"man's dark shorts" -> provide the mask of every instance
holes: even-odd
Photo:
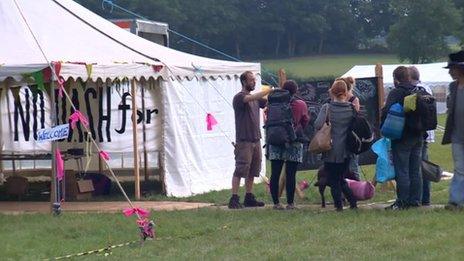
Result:
[[[259,177],[261,169],[262,157],[262,152],[260,140],[256,142],[238,142],[236,143],[234,152],[235,156],[235,166],[236,166],[234,174],[235,177],[244,177],[242,178],[251,177]]]

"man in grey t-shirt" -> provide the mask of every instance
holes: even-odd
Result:
[[[263,97],[267,95],[270,90],[262,91],[252,94],[251,93],[255,88],[256,80],[252,72],[246,71],[239,77],[242,85],[242,90],[234,96],[233,105],[235,116],[236,136],[235,151],[234,149],[236,167],[232,179],[232,195],[227,206],[231,209],[238,209],[243,207],[238,196],[238,191],[241,178],[245,178],[245,183],[246,193],[243,206],[247,207],[260,207],[265,206],[263,202],[257,201],[252,193],[254,178],[259,176],[261,169],[262,153],[260,141],[261,138],[259,109],[265,107],[266,101]]]

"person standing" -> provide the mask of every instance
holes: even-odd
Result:
[[[287,204],[286,209],[290,210],[294,209],[294,198],[296,182],[296,175],[298,164],[303,162],[303,143],[297,139],[296,141],[282,145],[276,145],[268,144],[268,158],[271,162],[271,173],[270,188],[275,210],[283,210],[284,208],[279,201],[279,179],[283,165],[285,162],[286,182]],[[296,134],[302,133],[309,121],[309,117],[307,105],[303,100],[297,99],[294,96],[298,89],[298,85],[295,81],[289,80],[283,84],[282,89],[287,90],[290,94],[292,96],[290,104],[292,113],[293,128]]]
[[[406,123],[401,138],[391,142],[394,167],[396,175],[395,180],[397,184],[396,189],[397,199],[393,204],[385,209],[397,210],[420,206],[422,181],[420,169],[423,139],[425,132],[416,130],[407,124],[409,115],[406,113]],[[408,68],[404,66],[399,66],[393,72],[393,76],[395,88],[391,90],[387,98],[385,105],[382,109],[381,114],[381,125],[383,125],[390,107],[394,104],[398,103],[404,106],[404,97],[409,96],[416,86],[412,85]]]
[[[315,128],[319,131],[328,119],[331,125],[331,130],[332,148],[328,151],[323,153],[324,166],[325,170],[329,173],[328,182],[330,186],[335,208],[338,212],[343,210],[342,197],[342,191],[350,204],[350,208],[357,209],[357,202],[343,175],[348,168],[350,158],[350,154],[346,147],[346,140],[350,125],[354,114],[351,103],[347,102],[348,88],[344,80],[336,80],[329,90],[332,101],[323,105],[315,122]]]
[[[433,95],[432,91],[430,87],[420,81],[420,74],[418,70],[415,66],[409,66],[408,69],[410,74],[411,80],[411,84],[417,87],[423,87],[428,94]],[[422,178],[422,189],[421,206],[429,206],[431,202],[431,182]],[[422,148],[422,160],[428,160],[428,147],[429,143],[435,142],[435,131],[431,130],[426,132]]]
[[[448,64],[445,68],[449,68],[449,73],[454,81],[449,86],[449,95],[447,98],[447,116],[444,136],[443,137],[442,144],[451,144],[454,164],[454,174],[450,184],[449,195],[449,203],[444,207],[450,210],[463,209],[464,205],[464,119],[464,51],[458,51],[460,52],[450,54]]]
[[[232,195],[228,204],[228,209],[239,209],[244,207],[260,207],[265,206],[263,202],[257,201],[253,193],[252,194],[254,178],[259,176],[261,170],[262,156],[260,124],[260,120],[259,109],[266,107],[266,101],[263,97],[268,94],[270,90],[265,90],[251,94],[251,92],[255,89],[256,81],[255,77],[251,71],[247,71],[241,74],[240,78],[242,90],[233,97],[233,104],[235,119],[236,139],[234,152],[235,158],[235,169],[232,180]],[[246,192],[244,201],[242,206],[238,193],[241,178],[245,178],[245,186]]]

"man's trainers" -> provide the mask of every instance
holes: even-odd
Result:
[[[229,201],[228,208],[231,209],[239,209],[243,208],[242,204],[240,202],[239,196],[237,195],[232,195]]]
[[[273,209],[276,210],[284,210],[285,208],[279,203],[275,204],[274,203]]]
[[[405,209],[404,207],[396,202],[391,205],[385,208],[385,210],[401,210]]]
[[[255,194],[249,193],[248,192],[245,196],[244,202],[244,206],[247,207],[263,207],[265,205],[264,202],[257,201],[254,195]]]

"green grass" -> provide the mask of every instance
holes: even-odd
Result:
[[[352,55],[336,55],[314,56],[274,60],[265,60],[261,61],[264,73],[265,70],[269,70],[274,72],[281,68],[285,69],[287,74],[290,76],[301,78],[315,78],[338,77],[342,75],[354,66],[357,65],[369,65],[378,63],[387,64],[396,64],[400,63],[398,59],[395,55],[385,54],[356,54]]]
[[[134,245],[112,250],[111,260],[205,260],[279,260],[283,259],[354,260],[358,259],[369,260],[406,260],[429,259],[458,260],[464,255],[462,244],[464,237],[464,229],[455,229],[462,225],[462,213],[454,213],[441,210],[424,211],[419,209],[396,212],[377,210],[346,211],[342,213],[313,211],[307,210],[293,212],[265,210],[226,211],[218,209],[202,209],[191,211],[159,212],[153,214],[156,221],[159,240],[146,242],[143,247]],[[0,216],[0,222],[5,225],[0,227],[2,260],[36,260],[97,249],[110,245],[138,239],[137,230],[133,218],[128,219],[116,214],[74,214],[66,213],[58,217],[43,215]],[[92,255],[81,259],[88,260],[104,260],[103,255]]]

